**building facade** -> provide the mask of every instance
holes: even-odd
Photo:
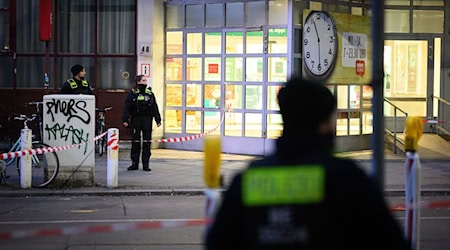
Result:
[[[186,138],[192,135],[216,134],[222,136],[222,152],[261,155],[272,152],[276,138],[281,135],[282,123],[276,98],[277,91],[291,75],[306,75],[304,67],[304,20],[310,11],[324,11],[331,14],[337,24],[337,58],[332,77],[323,80],[338,99],[337,145],[338,151],[369,149],[371,145],[372,119],[371,60],[375,55],[371,55],[371,1],[326,1],[267,0],[255,1],[189,0],[63,1],[51,0],[53,13],[52,36],[49,41],[39,40],[39,1],[22,1],[2,0],[0,18],[4,24],[0,41],[3,48],[0,58],[0,73],[1,103],[6,111],[19,111],[26,101],[42,99],[42,95],[57,93],[61,83],[70,76],[70,65],[78,63],[86,67],[88,80],[95,89],[97,106],[113,106],[113,112],[108,112],[107,126],[120,128],[121,139],[129,139],[129,132],[121,126],[120,118],[126,93],[133,85],[133,79],[136,74],[147,75],[156,95],[163,118],[163,126],[154,130],[154,138]],[[439,119],[443,121],[450,120],[449,107],[432,96],[450,100],[450,92],[447,86],[450,82],[450,21],[444,16],[450,9],[449,1],[387,0],[385,4],[384,87],[386,128],[402,132],[406,114]],[[156,147],[190,150],[203,150],[203,140],[198,139],[175,143],[154,143]],[[50,77],[49,89],[44,87],[44,75],[46,71]],[[359,72],[355,62],[363,62],[364,69]],[[361,47],[349,42],[354,39],[363,42]]]

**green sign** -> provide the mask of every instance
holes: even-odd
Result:
[[[243,204],[247,206],[280,205],[287,204],[308,204],[321,202],[324,198],[325,186],[325,171],[323,167],[318,165],[305,165],[303,166],[282,166],[267,168],[252,168],[245,171],[243,175],[242,184],[242,194]]]

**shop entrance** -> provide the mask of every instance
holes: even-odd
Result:
[[[435,39],[411,40],[386,40],[384,48],[384,69],[385,73],[384,82],[384,96],[389,102],[384,105],[385,109],[384,114],[386,118],[393,117],[394,115],[401,116],[405,115],[402,111],[406,112],[409,115],[426,117],[437,116],[437,108],[433,107],[432,95],[439,96],[440,88],[441,38],[433,38]],[[398,108],[396,113],[394,106]]]

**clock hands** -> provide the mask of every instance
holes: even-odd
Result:
[[[320,52],[321,48],[320,43],[320,39],[317,28],[316,24],[314,20],[312,20],[315,30],[318,41],[318,69],[320,72],[321,68],[321,64],[320,66],[321,59]]]

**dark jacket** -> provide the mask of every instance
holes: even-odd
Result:
[[[315,249],[377,249],[410,249],[404,237],[400,226],[391,214],[383,197],[381,189],[351,160],[333,157],[330,152],[333,136],[328,137],[310,134],[291,137],[285,136],[278,139],[276,153],[261,160],[252,162],[248,169],[236,175],[226,193],[212,225],[206,236],[206,249]],[[315,169],[312,173],[324,173],[323,177],[305,174],[311,169]],[[257,172],[266,174],[264,178],[258,177]],[[277,179],[286,181],[276,183]],[[271,196],[277,198],[271,201]]]
[[[136,86],[129,92],[125,101],[125,104],[122,116],[122,122],[129,122],[130,117],[132,118],[137,116],[148,117],[152,120],[154,118],[156,123],[159,124],[161,123],[161,118],[155,96],[151,88],[141,84]]]
[[[92,95],[94,94],[87,81],[88,80],[79,80],[74,78],[70,78],[63,83],[61,87],[60,94],[81,94]]]

